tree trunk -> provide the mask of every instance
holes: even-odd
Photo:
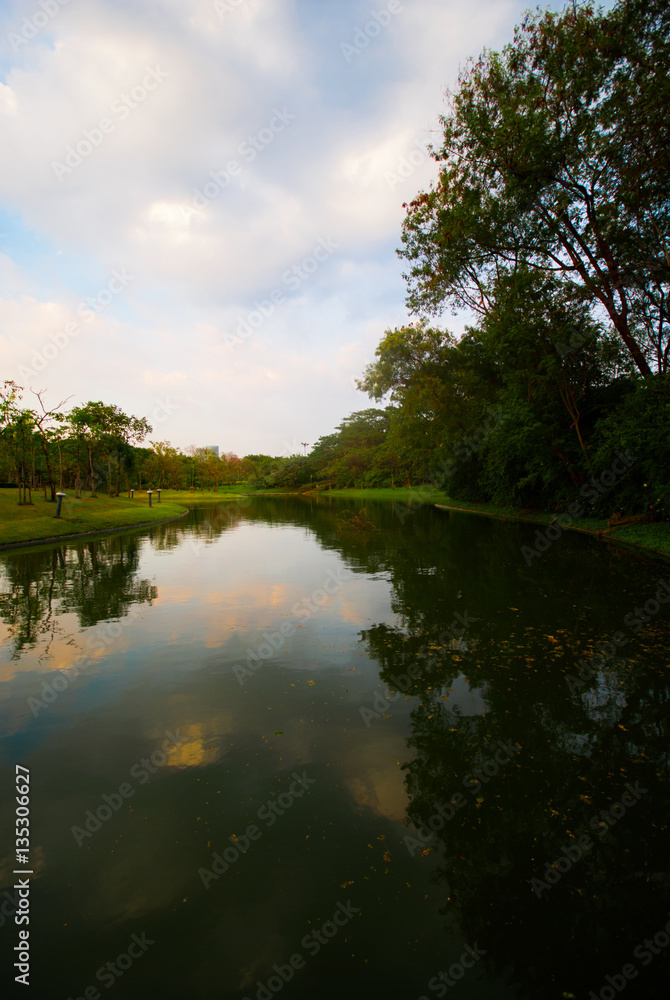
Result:
[[[92,459],[92,449],[90,445],[88,446],[89,466],[89,470],[91,485],[91,497],[97,497],[96,486],[96,482]]]
[[[40,438],[46,465],[50,489],[51,495],[50,500],[55,503],[56,499],[56,489],[47,447],[46,435],[40,431]],[[46,486],[45,488],[45,500],[46,498]]]

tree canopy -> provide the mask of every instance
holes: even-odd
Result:
[[[670,217],[668,195],[670,156],[669,96],[670,12],[659,0],[623,0],[606,14],[589,4],[568,6],[560,13],[530,12],[501,53],[486,51],[462,71],[456,92],[449,94],[449,113],[442,117],[443,143],[433,154],[440,166],[437,182],[407,206],[400,256],[408,262],[409,306],[413,311],[442,312],[446,306],[467,307],[482,316],[492,307],[494,284],[502,268],[511,272],[521,266],[571,281],[588,303],[602,308],[643,377],[668,370],[669,350]]]

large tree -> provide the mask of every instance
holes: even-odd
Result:
[[[443,121],[444,143],[434,154],[441,167],[438,182],[408,205],[400,254],[409,264],[409,304],[413,311],[441,312],[447,304],[486,314],[492,306],[492,287],[502,266],[509,271],[520,264],[565,278],[580,287],[587,301],[605,311],[642,376],[669,369],[670,323],[667,298],[670,291],[670,129],[667,112],[670,96],[670,12],[662,0],[622,0],[607,14],[589,4],[568,6],[562,13],[529,13],[502,54],[488,51],[464,70]]]
[[[92,495],[96,496],[97,481],[104,467],[103,458],[107,457],[109,485],[109,492],[112,493],[111,476],[111,462],[112,456],[116,459],[117,475],[117,494],[119,490],[121,463],[124,453],[130,445],[138,445],[151,431],[151,427],[145,418],[138,418],[126,414],[115,404],[107,405],[100,401],[91,401],[83,406],[73,408],[68,418],[71,431],[77,442],[77,483],[80,481],[79,452],[80,444],[86,449],[91,490]]]

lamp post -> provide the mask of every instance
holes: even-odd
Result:
[[[56,519],[61,517],[61,511],[62,501],[66,494],[66,493],[61,491],[56,494],[57,498],[57,506],[55,515]]]
[[[161,488],[157,488],[158,500],[159,505],[161,502]]]
[[[134,492],[135,492],[134,488],[131,488],[130,492],[131,496],[131,500],[135,499],[134,498]]]
[[[146,491],[148,496],[149,502],[149,507],[152,507],[152,492],[154,492],[150,489]]]

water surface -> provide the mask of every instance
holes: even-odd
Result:
[[[666,997],[670,908],[668,858],[668,604],[659,602],[668,565],[579,535],[563,536],[529,566],[520,548],[534,543],[535,528],[442,511],[367,503],[376,531],[352,531],[342,513],[361,504],[318,498],[265,497],[240,507],[228,503],[195,507],[188,518],[149,530],[4,554],[0,595],[3,753],[2,941],[8,987],[18,930],[14,922],[13,769],[18,762],[31,773],[30,997],[116,996],[237,1000],[244,998],[488,998],[599,996],[623,983],[628,997]]]

